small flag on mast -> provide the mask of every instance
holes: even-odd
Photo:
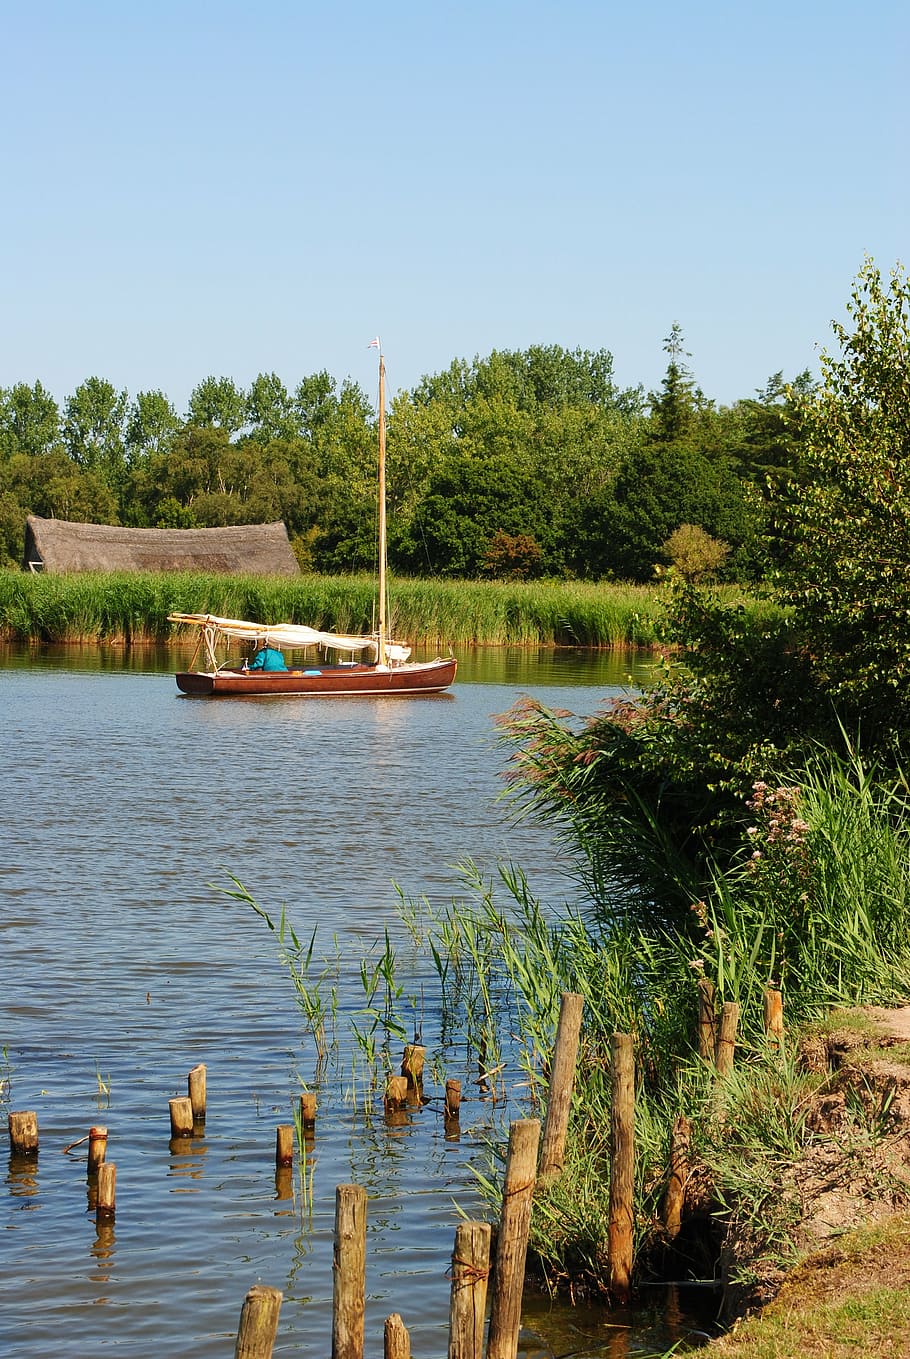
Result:
[[[368,347],[371,348],[376,347],[374,348],[381,349],[380,340],[377,335],[370,343]]]

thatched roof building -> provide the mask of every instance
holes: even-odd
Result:
[[[64,521],[29,515],[26,526],[24,564],[26,570],[44,570],[55,574],[88,571],[194,571],[231,574],[298,575],[300,571],[283,522],[205,529],[142,529]]]

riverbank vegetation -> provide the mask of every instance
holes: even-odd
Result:
[[[373,630],[376,582],[372,576],[304,576],[299,579],[225,576],[196,573],[84,573],[62,576],[0,571],[0,639],[21,642],[104,642],[118,644],[173,641],[180,632],[168,619],[169,612],[203,612],[258,621],[293,622],[333,631],[360,633]],[[400,579],[395,581],[391,629],[413,643],[440,646],[529,645],[611,648],[653,647],[658,643],[665,591],[658,587],[586,582],[455,581]],[[731,585],[724,594],[760,614],[764,606]]]

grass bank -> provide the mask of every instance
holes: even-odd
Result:
[[[306,576],[296,579],[178,573],[87,573],[61,576],[0,571],[0,638],[6,641],[58,643],[99,641],[128,644],[169,641],[176,629],[167,620],[170,612],[203,612],[264,622],[290,621],[330,630],[359,633],[372,630],[375,586],[371,576]],[[589,647],[647,647],[656,644],[663,594],[659,587],[572,582],[486,582],[404,579],[394,582],[391,629],[410,642],[443,645],[569,645]]]

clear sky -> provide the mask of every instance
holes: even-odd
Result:
[[[675,320],[683,327],[691,370],[705,393],[723,404],[751,394],[774,372],[814,368],[867,253],[885,270],[910,263],[910,7],[905,0],[689,0],[459,0],[28,0],[0,0],[2,156],[0,386],[39,379],[62,401],[83,379],[97,374],[131,393],[161,387],[183,413],[191,389],[209,374],[244,384],[273,370],[291,387],[318,369],[353,378],[375,399],[375,334],[381,335],[392,390],[413,385],[457,359],[541,343],[612,351],[619,383],[658,386],[667,362],[661,343]]]

